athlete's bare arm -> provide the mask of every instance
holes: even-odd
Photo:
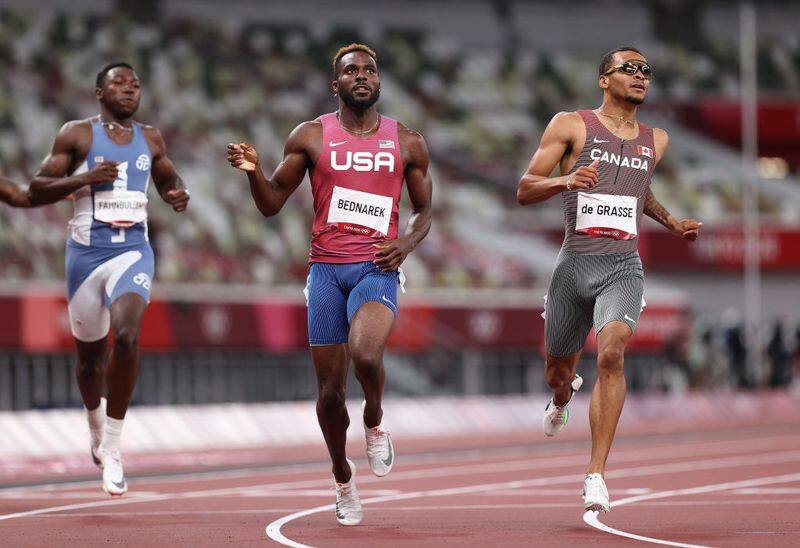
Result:
[[[649,188],[645,197],[643,213],[660,223],[674,234],[690,241],[696,240],[699,235],[699,231],[703,223],[695,219],[688,219],[678,220],[674,218],[654,196],[652,189]],[[669,138],[667,132],[659,128],[654,128],[653,130],[656,152],[656,164],[658,164],[665,154],[669,144]]]
[[[232,166],[246,172],[250,185],[251,193],[259,210],[266,218],[277,214],[291,195],[301,183],[307,171],[312,168],[320,152],[322,126],[320,121],[309,121],[301,124],[294,129],[285,143],[283,159],[274,172],[270,180],[265,176],[260,166],[258,153],[253,146],[247,143],[228,144],[228,160]]]
[[[189,193],[177,172],[173,163],[166,154],[166,145],[159,130],[151,126],[142,126],[143,132],[150,147],[152,158],[151,174],[154,183],[162,199],[173,207],[173,211],[182,212],[187,208],[190,197]]]
[[[574,174],[552,177],[554,169],[560,164],[562,174],[570,170],[579,157],[585,137],[585,128],[580,115],[575,112],[560,112],[554,116],[543,133],[539,147],[532,157],[526,172],[518,182],[517,199],[522,206],[544,201],[566,190],[588,189],[596,185],[598,181],[597,162],[581,167]]]
[[[41,205],[57,202],[85,185],[113,182],[117,177],[117,162],[106,161],[96,164],[90,171],[77,175],[71,175],[86,158],[91,144],[91,124],[86,120],[69,122],[62,127],[55,140],[51,151],[43,162],[30,185],[29,194],[32,206]]]
[[[427,234],[431,226],[432,180],[429,170],[429,153],[424,138],[418,133],[399,125],[398,127],[401,152],[405,168],[404,176],[413,212],[409,219],[405,233],[397,239],[374,245],[380,248],[376,253],[374,264],[383,271],[396,271],[408,255]]]
[[[28,191],[14,182],[3,177],[0,177],[0,201],[5,203],[14,207],[24,207],[22,208],[32,207],[29,197]]]

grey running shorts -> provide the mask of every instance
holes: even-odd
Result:
[[[635,331],[643,306],[643,272],[641,260],[637,252],[595,255],[570,253],[562,249],[558,257],[545,302],[545,327],[547,352],[554,356],[568,356],[582,349],[593,324],[598,334],[609,321],[621,321]]]

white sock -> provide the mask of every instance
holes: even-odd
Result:
[[[103,428],[105,421],[105,411],[102,404],[92,410],[86,409],[87,418],[90,432],[91,442],[91,446],[96,449],[102,441],[103,435]]]
[[[124,419],[115,419],[111,417],[106,417],[105,434],[103,441],[103,449],[109,452],[119,451],[120,447],[120,437],[124,422]]]

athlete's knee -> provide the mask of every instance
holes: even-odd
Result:
[[[339,411],[345,407],[345,391],[343,386],[327,385],[320,385],[319,388],[317,402],[317,413],[324,415],[328,415]]]
[[[624,363],[624,345],[620,344],[612,343],[606,345],[599,350],[597,363],[598,369],[598,374],[609,375],[617,375],[622,374]]]
[[[365,374],[379,370],[382,365],[382,352],[380,349],[368,348],[350,348],[351,356],[357,375],[361,374]]]
[[[138,349],[139,329],[128,326],[123,326],[114,330],[114,348],[115,352],[133,353]]]
[[[571,377],[572,369],[568,363],[558,360],[547,359],[546,363],[545,372],[545,378],[548,385],[552,390],[557,390],[564,387],[572,381]]]
[[[91,378],[102,373],[104,360],[103,357],[97,357],[96,359],[92,358],[83,358],[78,360],[76,370],[78,378]]]

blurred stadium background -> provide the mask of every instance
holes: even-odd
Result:
[[[433,158],[435,216],[431,233],[405,264],[408,283],[387,360],[387,394],[397,397],[543,396],[541,303],[563,234],[559,199],[528,209],[516,205],[515,187],[547,122],[556,111],[597,107],[596,68],[602,53],[623,43],[643,50],[657,75],[639,119],[668,130],[672,144],[652,183],[655,194],[675,216],[700,218],[705,224],[700,241],[689,246],[646,218],[639,245],[646,272],[646,308],[626,362],[630,390],[647,394],[719,394],[766,389],[800,392],[800,35],[800,6],[795,2],[757,2],[758,129],[757,174],[760,262],[758,308],[746,308],[743,278],[746,241],[740,86],[740,8],[733,2],[667,0],[572,2],[570,11],[550,2],[495,0],[369,2],[213,0],[38,0],[2,0],[0,18],[0,169],[13,180],[30,180],[63,121],[94,114],[93,74],[109,60],[129,60],[143,79],[143,105],[136,118],[159,127],[193,199],[188,213],[176,216],[160,201],[151,200],[151,238],[157,256],[155,294],[142,331],[142,369],[133,405],[214,404],[314,399],[316,388],[306,344],[304,288],[312,202],[305,184],[276,219],[264,220],[252,203],[244,177],[226,166],[227,142],[253,141],[271,168],[280,158],[283,141],[295,124],[336,108],[328,89],[330,57],[341,44],[362,40],[378,50],[382,84],[380,110],[426,135]],[[71,202],[33,210],[0,209],[0,411],[79,408],[64,296],[64,245]],[[581,368],[592,378],[591,342]],[[18,448],[0,434],[6,455]]]

